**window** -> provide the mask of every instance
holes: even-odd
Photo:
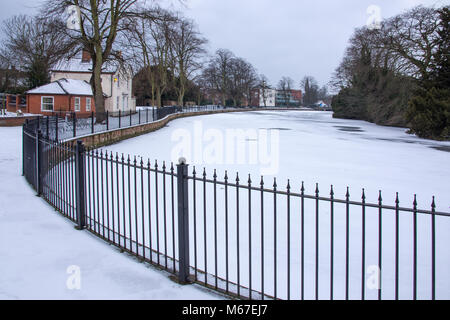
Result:
[[[41,111],[53,111],[54,109],[54,97],[42,97],[41,100]]]
[[[79,97],[75,97],[75,100],[74,109],[76,112],[81,110],[81,99]]]
[[[86,98],[86,111],[91,111],[91,105],[92,101],[91,103],[91,98]]]

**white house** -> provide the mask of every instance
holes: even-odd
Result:
[[[102,87],[103,91],[106,96],[105,103],[105,110],[113,113],[136,110],[136,101],[132,93],[132,75],[131,71],[121,69],[116,65],[112,63],[108,63],[104,65],[102,75]],[[67,79],[82,80],[90,82],[92,71],[92,61],[88,52],[83,50],[81,56],[75,57],[68,60],[64,60],[51,70],[51,81],[53,82],[62,79]]]
[[[276,89],[266,88],[264,89],[259,89],[259,104],[260,106],[275,107],[276,105]],[[264,98],[266,99],[266,103],[264,105]]]

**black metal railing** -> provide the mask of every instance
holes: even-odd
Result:
[[[224,107],[216,106],[180,107],[175,107],[151,108],[142,108],[135,111],[130,111],[106,112],[102,113],[98,112],[85,113],[81,115],[75,112],[54,112],[52,116],[41,117],[41,119],[37,125],[42,129],[42,133],[53,140],[64,140],[91,134],[119,129],[158,121],[172,114],[179,113],[213,111],[227,109]]]
[[[427,210],[420,207],[415,196],[409,208],[400,204],[400,197],[396,194],[394,205],[386,205],[380,192],[375,203],[368,202],[364,189],[357,201],[351,199],[349,188],[342,199],[336,198],[333,185],[325,195],[321,194],[318,184],[313,192],[307,193],[304,184],[293,187],[289,181],[281,189],[277,180],[269,183],[262,178],[254,182],[249,175],[243,179],[238,174],[231,179],[226,171],[221,179],[216,171],[209,177],[205,169],[200,173],[182,161],[178,165],[95,149],[85,149],[81,142],[59,142],[41,133],[47,128],[37,121],[29,121],[23,127],[23,175],[40,195],[59,211],[77,224],[80,229],[86,229],[108,242],[136,256],[177,276],[180,282],[195,282],[220,292],[243,299],[285,299],[289,300],[318,299],[448,299],[448,289],[445,284],[450,252],[442,243],[448,231],[450,213],[437,211],[434,197]]]

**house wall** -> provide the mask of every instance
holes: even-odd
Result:
[[[28,105],[27,109],[29,113],[47,115],[51,115],[56,112],[74,112],[75,98],[78,97],[80,98],[80,111],[75,112],[81,117],[85,116],[89,116],[93,112],[95,112],[95,108],[93,96],[79,96],[57,95],[47,95],[29,94],[27,99]],[[42,111],[41,108],[42,97],[54,97],[54,107],[53,111]],[[86,102],[87,98],[91,98],[91,111],[86,111]]]
[[[111,112],[115,113],[119,111],[136,111],[136,102],[132,94],[132,76],[126,76],[118,72],[115,74],[102,74],[102,87],[103,91],[108,97],[105,102],[105,110]],[[89,82],[91,78],[91,73],[81,72],[63,72],[53,71],[51,75],[51,82],[65,78],[69,79],[82,80]],[[125,97],[126,101],[123,101]],[[116,99],[119,98],[119,101]]]
[[[275,107],[276,103],[275,100],[276,94],[276,90],[274,89],[266,89],[265,92],[266,102],[266,106],[271,107]],[[260,106],[264,106],[264,102],[263,89],[260,89],[259,96],[260,102],[259,100]]]

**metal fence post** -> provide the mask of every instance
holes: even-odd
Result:
[[[36,139],[35,143],[36,153],[35,158],[36,156],[36,175],[35,173],[36,186],[37,196],[39,196],[42,194],[41,179],[42,157],[41,156],[42,151],[42,147],[40,143],[40,141],[42,138],[42,134],[40,129],[38,129],[36,133]]]
[[[58,142],[58,137],[59,139],[58,132],[59,128],[58,127],[58,116],[56,113],[55,118],[55,141]]]
[[[77,119],[75,111],[73,114],[73,136],[74,138],[76,137],[76,133]]]
[[[186,159],[180,157],[177,167],[177,178],[178,200],[178,228],[179,250],[179,270],[178,279],[180,283],[185,284],[189,283],[189,271],[190,267],[189,258],[189,214],[188,191],[188,166],[186,163]]]
[[[75,174],[76,207],[77,217],[77,229],[80,230],[84,229],[86,227],[85,204],[86,206],[85,197],[85,148],[81,140],[78,140],[76,146]]]
[[[95,130],[94,127],[94,112],[91,112],[91,133],[93,134]]]

